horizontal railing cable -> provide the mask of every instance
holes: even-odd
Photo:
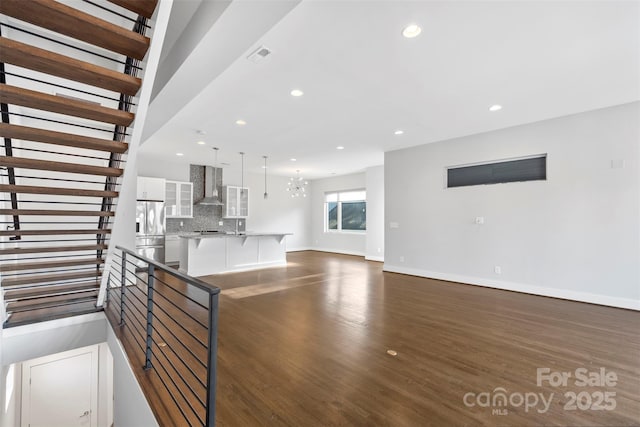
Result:
[[[77,88],[56,83],[50,82],[32,77],[22,75],[10,72],[5,71],[1,72],[6,76],[9,76],[34,82],[44,84],[55,87],[69,90],[87,95],[93,96],[117,102],[120,99],[100,94],[87,91]],[[132,102],[128,101],[128,103],[132,105],[137,105]]]
[[[32,31],[9,24],[0,22],[0,26],[2,26],[24,33],[31,35],[35,37],[50,41],[57,44],[61,45],[80,51],[118,63],[125,65],[127,65],[126,61],[119,60],[100,53],[95,52],[88,49],[82,48],[44,35],[36,33]],[[140,67],[134,67],[140,69]]]
[[[207,344],[202,342],[203,341],[186,328],[178,323],[174,320],[173,320],[179,328],[188,334],[196,343],[200,344],[203,348],[207,349]],[[159,310],[166,314],[169,319],[172,319],[172,317],[170,313],[169,313],[158,304],[157,306]],[[158,315],[154,318],[159,319]],[[161,319],[159,321],[162,323]],[[163,324],[163,326],[165,326],[166,327],[167,326]],[[196,356],[194,355],[194,357],[198,357]]]
[[[53,154],[57,156],[67,156],[85,158],[104,161],[108,161],[110,158],[103,157],[93,156],[82,154],[61,152],[57,151],[46,150],[38,149],[27,147],[12,147],[16,150],[43,153],[49,154]],[[2,145],[0,145],[0,148],[6,148]],[[121,161],[121,163],[125,163],[127,161]],[[47,179],[45,176],[41,178]]]
[[[137,19],[118,12],[104,6],[98,4],[90,0],[81,0],[84,2],[100,9],[111,13],[118,16],[126,19],[135,23]],[[146,28],[150,29],[152,27],[147,24],[143,24]]]
[[[199,324],[201,326],[206,329],[207,325],[202,322],[177,305],[177,304],[172,303],[170,299],[169,299],[160,292],[156,293],[173,306],[173,307],[177,309],[195,322]],[[206,343],[202,343],[202,345],[206,347]],[[198,341],[200,341],[199,338]]]
[[[67,122],[59,120],[41,117],[34,116],[22,113],[8,112],[9,115],[19,117],[45,121],[60,124],[78,127],[93,130],[104,132],[112,134],[114,133],[113,129],[106,129],[93,126],[85,125],[77,123]],[[118,133],[124,136],[128,136],[131,134],[124,132],[120,132]]]
[[[103,182],[95,181],[83,180],[71,179],[61,178],[45,177],[39,176],[19,175],[15,175],[16,178],[30,179],[34,179],[51,181],[74,182],[78,183],[103,184]],[[0,174],[0,176],[9,176],[4,174]],[[122,185],[118,183],[117,185]]]
[[[163,281],[156,276],[156,280],[157,280],[167,286],[167,288],[173,291],[181,296],[208,311],[208,307],[202,304],[196,300],[189,296],[179,291],[173,287],[169,284]],[[202,326],[206,327],[206,324]]]
[[[165,374],[173,385],[175,389],[186,403],[197,419],[198,418],[204,425],[204,421],[201,419],[196,410],[191,403],[191,399],[188,399],[174,380],[172,375],[170,375],[164,365],[165,364],[157,364],[163,370]],[[178,408],[184,417],[187,422],[188,418],[182,409],[182,404]],[[160,378],[169,393],[172,394],[170,388],[166,387],[166,383],[162,380],[162,376],[158,374],[158,378]],[[173,366],[169,363],[168,364],[169,366]]]

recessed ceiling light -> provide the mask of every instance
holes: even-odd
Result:
[[[291,91],[290,94],[295,97],[299,97],[303,95],[304,95],[304,93],[303,91],[298,89],[295,89]]]
[[[182,156],[185,154],[181,153],[176,153],[176,156]]]
[[[290,161],[294,162],[298,160],[296,158],[292,158],[291,157]]]
[[[238,120],[237,119],[235,123],[240,126],[242,126],[246,125],[246,121],[245,121],[241,119]]]
[[[421,32],[421,28],[416,24],[410,24],[403,29],[402,34],[405,38],[414,38],[418,36]]]
[[[497,104],[496,104],[489,107],[489,111],[494,112],[498,111],[502,109],[502,106]]]
[[[336,149],[338,150],[342,150],[346,147],[342,146],[337,146]]]
[[[197,144],[200,145],[204,145],[207,143],[204,141],[197,141]]]
[[[396,135],[401,135],[405,132],[402,130],[397,130],[393,133]]]

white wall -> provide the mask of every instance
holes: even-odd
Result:
[[[310,182],[311,200],[311,245],[312,249],[316,250],[348,254],[364,256],[366,248],[366,233],[337,233],[333,232],[329,233],[324,231],[324,197],[327,192],[350,190],[365,189],[367,184],[365,173],[352,174],[323,179],[314,180]]]
[[[379,261],[384,261],[384,165],[372,167],[366,169],[367,211],[366,253],[364,257],[368,260]]]
[[[88,314],[11,328],[2,331],[2,363],[6,365],[78,348],[97,344],[106,341],[106,319],[103,313]]]
[[[280,232],[293,233],[285,238],[287,251],[308,249],[310,245],[309,232],[309,219],[311,212],[311,198],[291,198],[286,190],[288,181],[287,177],[269,176],[267,180],[268,199],[264,199],[264,176],[259,174],[248,174],[245,178],[245,185],[249,187],[249,216],[247,220],[247,231],[264,232]]]
[[[639,176],[640,102],[561,118],[385,153],[385,211],[386,231],[385,270],[616,306],[640,309],[640,193]],[[548,180],[542,181],[445,189],[445,167],[455,165],[530,155],[548,152]],[[475,225],[474,218],[484,216],[485,225]],[[624,160],[624,168],[612,168],[612,163]],[[501,266],[502,275],[494,274],[494,266]],[[399,228],[389,228],[390,221],[398,223]]]
[[[13,427],[21,425],[22,377],[22,363],[16,363],[2,367],[1,384],[2,390],[2,404],[0,422],[0,427]]]
[[[125,352],[110,326],[107,326],[107,342],[110,350],[113,356],[113,385],[114,403],[113,401],[114,414],[113,425],[120,427],[141,427],[139,426],[151,427],[158,426],[158,424],[132,370]]]
[[[188,182],[190,179],[190,165],[185,162],[173,161],[159,156],[155,156],[146,152],[141,151],[138,155],[137,174],[139,176],[164,178],[170,180]]]

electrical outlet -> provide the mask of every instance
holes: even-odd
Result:
[[[400,256],[399,259],[399,261],[403,263],[405,262],[405,258],[404,256]]]
[[[180,226],[181,228],[184,224],[184,222],[182,221],[180,221]]]
[[[475,224],[479,225],[483,225],[484,223],[484,217],[476,217],[475,220]]]
[[[224,224],[224,223],[221,219],[218,223],[219,226],[223,226]]]
[[[494,270],[495,274],[501,274],[501,267],[499,266],[494,266]]]
[[[381,248],[377,248],[377,253],[381,253]]]

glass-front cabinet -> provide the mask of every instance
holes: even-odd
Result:
[[[225,218],[244,218],[248,217],[249,199],[249,188],[243,187],[245,188],[234,186],[226,186],[224,189]]]
[[[166,181],[165,192],[165,216],[168,218],[193,218],[193,184],[190,182]]]

